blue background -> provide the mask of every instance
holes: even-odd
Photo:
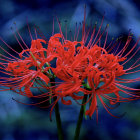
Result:
[[[15,49],[18,50],[17,42],[14,38],[11,28],[12,27],[15,33],[15,26],[14,22],[16,22],[16,26],[20,32],[24,39],[27,44],[30,44],[30,37],[27,28],[27,21],[31,28],[32,28],[34,24],[38,25],[40,29],[47,38],[51,37],[52,31],[53,16],[56,15],[64,26],[65,24],[65,20],[67,20],[69,30],[74,30],[76,21],[78,23],[82,22],[83,18],[84,8],[84,4],[86,4],[87,16],[87,23],[90,23],[91,19],[93,23],[97,22],[99,27],[103,16],[105,11],[105,17],[103,25],[103,30],[107,23],[109,25],[108,34],[109,32],[108,41],[111,41],[112,37],[116,38],[120,36],[127,36],[130,28],[134,36],[133,39],[134,43],[138,39],[140,32],[140,2],[137,0],[88,0],[84,1],[78,0],[57,0],[59,1],[51,0],[36,0],[32,1],[26,0],[0,0],[0,36]],[[18,100],[25,102],[29,99],[24,98],[11,91],[10,92],[0,92],[0,140],[57,140],[57,131],[54,113],[54,111],[52,117],[53,121],[50,123],[49,116],[49,109],[43,110],[35,107],[22,105],[12,100],[12,96],[13,97]],[[107,113],[103,107],[99,103],[99,120],[97,125],[96,121],[96,115],[94,114],[91,121],[89,118],[86,120],[84,119],[81,131],[80,140],[140,140],[140,101],[132,101],[134,102],[123,103],[116,109],[111,111],[116,115],[126,113],[122,118],[114,118]],[[63,131],[64,129],[65,140],[72,140],[80,108],[81,107],[74,102],[72,106],[67,106],[60,104],[60,114],[61,112]],[[130,78],[139,77],[139,73],[128,77]],[[131,86],[139,88],[139,84],[131,84]],[[58,32],[58,27],[55,23],[55,31]],[[6,48],[2,42],[1,41],[1,45]],[[140,56],[137,54],[137,58]],[[64,27],[62,25],[63,31]]]

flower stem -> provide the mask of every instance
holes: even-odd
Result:
[[[55,114],[57,126],[58,135],[58,139],[60,140],[64,140],[63,135],[62,127],[61,123],[61,119],[59,111],[59,106],[58,101],[55,105],[54,110],[55,108]],[[55,78],[51,78],[50,81],[52,82],[51,85],[52,86],[56,87],[55,86]],[[57,99],[57,97],[54,97],[53,99],[54,103]]]
[[[84,112],[84,106],[85,105],[81,105],[81,107],[78,120],[77,123],[76,129],[75,132],[74,140],[78,140],[79,139],[80,131],[82,123]],[[82,104],[84,104],[85,103],[87,99],[87,95],[84,95],[84,97],[82,101]]]
[[[59,140],[64,140],[63,135],[62,128],[60,115],[59,110],[59,105],[57,102],[54,108],[55,108],[55,114],[57,126],[58,136]],[[54,97],[54,101],[58,100],[57,99],[57,97]]]

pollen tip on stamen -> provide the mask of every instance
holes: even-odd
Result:
[[[117,38],[116,41],[117,41],[122,38],[124,37],[121,36]]]
[[[133,34],[132,33],[127,36],[132,38],[133,36]]]
[[[13,24],[16,25],[16,21],[14,21]]]

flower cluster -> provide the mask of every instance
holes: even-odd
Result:
[[[12,50],[17,56],[13,55],[8,52],[2,47],[0,47],[7,55],[0,54],[0,71],[2,74],[0,77],[1,90],[12,90],[22,95],[33,98],[44,97],[51,97],[48,99],[44,101],[46,101],[51,98],[58,97],[52,104],[52,110],[56,103],[60,100],[63,104],[68,105],[72,104],[72,100],[68,100],[64,97],[70,97],[77,102],[82,99],[87,97],[86,103],[80,105],[85,105],[89,102],[89,109],[84,113],[91,117],[95,111],[98,111],[97,104],[97,97],[100,101],[109,114],[113,116],[108,109],[113,107],[108,106],[104,99],[108,100],[111,106],[122,102],[134,100],[140,98],[139,93],[140,89],[131,88],[122,84],[126,83],[130,83],[140,81],[139,77],[135,79],[122,79],[120,76],[133,73],[140,72],[136,69],[140,66],[139,59],[128,68],[124,70],[124,65],[130,61],[139,50],[139,47],[132,55],[132,52],[136,49],[138,42],[131,48],[127,51],[132,38],[129,34],[123,49],[119,40],[113,43],[113,40],[108,46],[106,45],[107,39],[107,32],[103,46],[99,44],[103,35],[107,28],[107,26],[102,34],[100,30],[102,23],[96,35],[95,33],[96,27],[91,30],[91,26],[87,31],[84,21],[82,31],[82,37],[81,41],[73,40],[68,40],[63,34],[60,26],[60,33],[55,34],[50,37],[49,41],[45,41],[44,39],[36,39],[31,41],[31,47],[28,47],[23,40],[19,33],[18,33],[25,47],[22,46],[20,42],[15,35],[20,47],[22,48],[22,52],[18,52],[16,51],[2,40],[10,50]],[[32,88],[41,89],[45,89],[48,91],[38,95],[34,95]],[[91,36],[88,40],[90,32],[91,32]],[[78,34],[74,35],[78,37]],[[79,29],[77,32],[81,31]]]

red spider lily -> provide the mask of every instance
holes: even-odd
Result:
[[[20,53],[16,52],[20,57],[21,58],[17,58],[12,55],[9,55],[13,57],[14,58],[11,58],[7,57],[2,55],[3,58],[0,59],[9,63],[0,63],[1,65],[1,72],[9,76],[10,77],[1,77],[1,85],[6,86],[4,87],[9,87],[15,90],[16,89],[20,90],[21,92],[21,88],[24,87],[24,93],[29,97],[33,97],[33,95],[30,89],[33,85],[34,82],[36,78],[39,78],[47,84],[48,84],[49,80],[51,79],[47,78],[50,76],[48,72],[49,68],[50,67],[44,68],[42,65],[43,58],[45,58],[44,54],[45,53],[43,52],[47,50],[42,46],[41,42],[46,43],[45,41],[41,39],[36,39],[38,40],[32,40],[31,47],[32,48],[24,50]],[[26,52],[27,56],[22,55]],[[3,49],[6,53],[7,51]],[[36,69],[36,70],[33,68],[34,66]],[[8,44],[7,46],[9,47]],[[6,59],[8,58],[8,60]]]
[[[108,30],[107,32],[108,24],[102,33],[101,32],[102,22],[96,35],[96,26],[92,29],[91,27],[87,28],[85,26],[85,15],[82,30],[82,38],[78,41],[77,41],[80,28],[75,32],[74,39],[68,40],[63,34],[59,22],[60,33],[52,35],[48,42],[42,39],[32,40],[30,48],[26,45],[19,33],[18,34],[26,48],[25,50],[15,35],[16,38],[21,48],[23,49],[21,53],[19,53],[14,50],[7,44],[1,39],[6,45],[9,48],[19,56],[17,57],[9,53],[4,49],[0,47],[7,55],[1,55],[0,70],[4,75],[0,77],[0,84],[11,89],[20,94],[30,97],[58,97],[56,101],[51,104],[52,106],[51,112],[60,98],[63,104],[68,105],[72,104],[71,100],[65,100],[65,97],[70,97],[76,101],[84,98],[84,94],[88,96],[87,102],[81,105],[90,104],[89,108],[85,114],[91,117],[95,111],[98,111],[97,104],[98,106],[97,97],[100,100],[107,112],[113,116],[108,109],[113,107],[108,106],[104,99],[104,98],[108,100],[110,105],[114,105],[120,102],[124,102],[139,99],[140,97],[139,93],[140,89],[131,88],[124,85],[124,83],[131,83],[135,82],[140,81],[139,77],[135,79],[124,79],[119,76],[121,76],[136,73],[140,71],[136,69],[140,66],[139,62],[140,58],[133,64],[128,68],[124,69],[125,64],[128,64],[138,52],[140,48],[136,49],[139,41],[139,39],[132,48],[128,51],[130,42],[132,38],[129,34],[127,40],[123,48],[121,48],[121,41],[119,40],[113,43],[113,40],[107,47],[106,43],[107,43]],[[40,90],[43,88],[48,90],[48,92],[37,96],[32,93],[32,88],[36,88]],[[105,39],[103,45],[101,45],[102,37],[106,31]],[[54,81],[56,76],[61,82]],[[56,67],[51,63],[56,60]],[[42,43],[46,44],[47,48],[43,47]],[[92,34],[88,40],[90,32]],[[50,100],[47,99],[40,103]],[[7,89],[1,89],[4,90],[9,90]],[[40,87],[34,85],[36,84]]]
[[[91,37],[87,43],[87,40],[90,30],[86,31],[85,24],[85,20],[83,24],[82,35],[82,40],[81,42],[65,40],[65,39],[61,31],[61,25],[60,28],[60,34],[57,34],[51,37],[49,45],[47,46],[51,48],[51,53],[57,55],[56,68],[52,69],[53,73],[60,79],[64,81],[64,82],[56,87],[56,93],[61,97],[71,96],[75,93],[82,92],[85,94],[89,95],[89,100],[91,100],[90,108],[86,111],[86,115],[92,116],[95,110],[97,111],[97,96],[101,102],[108,113],[112,115],[108,109],[114,108],[108,106],[103,99],[104,98],[110,101],[108,102],[112,105],[116,104],[120,102],[124,102],[134,100],[140,98],[139,93],[140,89],[131,88],[123,85],[123,83],[131,83],[135,82],[140,81],[139,77],[135,79],[123,79],[119,77],[121,76],[133,73],[139,72],[140,70],[135,70],[140,66],[139,59],[127,69],[124,69],[124,65],[131,61],[131,59],[139,52],[139,48],[134,52],[138,44],[139,39],[132,48],[128,51],[129,44],[132,39],[132,36],[128,35],[127,41],[123,48],[119,51],[121,45],[121,41],[117,40],[113,45],[112,41],[107,47],[106,45],[108,32],[107,31],[104,43],[102,47],[100,45],[101,38],[107,29],[108,24],[102,34],[100,31],[102,24],[102,22],[96,35],[95,34],[96,27],[92,30]],[[81,46],[76,48],[76,45],[79,43]],[[64,48],[66,45],[67,49]],[[130,70],[134,70],[133,71],[129,72]],[[113,51],[114,47],[116,49]],[[76,36],[78,35],[73,35]],[[68,41],[68,46],[67,44]]]

